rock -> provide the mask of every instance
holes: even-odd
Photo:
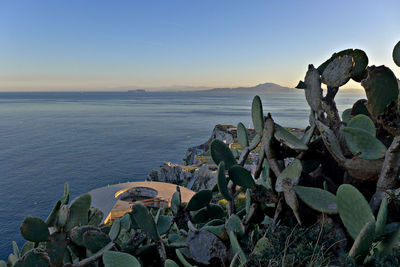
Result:
[[[150,172],[146,178],[146,181],[154,181],[170,183],[181,185],[190,177],[191,177],[191,174],[182,170],[182,167],[178,164],[174,164],[170,162],[164,162],[158,169],[154,169]]]
[[[243,166],[246,170],[250,171],[254,176],[254,174],[257,168],[257,165],[255,164],[250,164],[252,165],[246,164]]]
[[[214,258],[221,259],[221,263],[228,253],[227,249],[223,242],[217,237],[213,234],[209,232],[204,230],[199,230],[201,231],[191,232],[187,238],[186,243],[190,251],[190,255],[193,260],[199,263],[204,264],[210,264],[210,260]]]
[[[188,148],[183,159],[182,164],[187,166],[190,165],[198,164],[200,163],[198,159],[195,159],[194,155],[198,155],[204,152],[209,150],[210,145],[213,140],[217,139],[223,141],[228,145],[234,142],[237,138],[236,131],[236,127],[231,125],[227,125],[218,124],[214,128],[210,137],[208,141],[198,146]]]
[[[217,181],[217,176],[216,171],[209,170],[218,167],[210,163],[201,165],[201,160],[196,155],[200,156],[206,154],[205,152],[208,152],[211,142],[216,139],[223,141],[228,145],[237,141],[236,126],[217,124],[214,128],[210,137],[207,142],[198,146],[188,148],[182,161],[182,165],[165,162],[159,168],[151,170],[151,171],[146,178],[147,181],[156,181],[176,184],[185,186],[194,191],[199,191],[205,189],[212,189],[215,185]],[[248,159],[248,163],[244,167],[253,173],[254,173],[257,163],[258,153],[251,152]],[[248,134],[251,140],[255,135],[255,131],[252,129],[248,129]]]
[[[204,164],[194,172],[193,176],[192,176],[190,181],[188,184],[188,188],[196,192],[205,189],[212,189],[217,182],[217,173],[213,171],[209,170],[208,165]]]
[[[217,139],[223,141],[227,144],[229,144],[233,143],[236,137],[236,127],[229,125],[223,125],[219,124],[214,127],[212,134],[210,138],[209,143],[211,143],[211,141]]]

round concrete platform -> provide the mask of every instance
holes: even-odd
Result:
[[[134,192],[137,196],[150,197],[152,198],[151,206],[162,207],[170,206],[171,199],[173,194],[176,190],[177,185],[168,183],[158,182],[147,182],[129,182],[111,185],[95,189],[89,192],[92,198],[92,206],[97,208],[103,212],[104,214],[103,222],[105,223],[116,218],[121,217],[127,212],[131,211],[132,202],[124,200],[120,197],[130,192]],[[181,193],[181,202],[188,202],[195,193],[195,192],[181,186],[179,186]],[[145,199],[143,202],[146,203]]]

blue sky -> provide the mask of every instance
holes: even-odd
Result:
[[[103,1],[83,0],[53,1],[33,0],[29,1],[3,0],[0,4],[0,91],[59,90],[108,90],[120,87],[160,87],[178,85],[218,87],[249,86],[265,82],[273,82],[286,86],[295,86],[299,79],[303,79],[309,62],[318,66],[334,52],[347,48],[360,48],[367,52],[371,64],[388,65],[400,78],[400,72],[391,59],[392,48],[400,39],[400,1],[343,1],[223,1],[213,0],[191,1],[153,0],[139,1]],[[356,83],[350,83],[348,87],[357,87]]]

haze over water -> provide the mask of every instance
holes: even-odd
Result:
[[[3,241],[0,244],[0,259],[5,259],[11,251],[11,241],[16,240],[20,246],[23,242],[19,232],[19,225],[27,215],[38,216],[45,219],[53,206],[62,194],[64,182],[68,181],[72,198],[95,188],[120,182],[143,180],[152,168],[156,168],[164,161],[180,163],[187,148],[205,142],[209,137],[214,126],[219,123],[236,125],[241,121],[247,126],[251,125],[251,117],[250,110],[253,94],[164,93],[134,93],[114,92],[112,93],[0,93],[0,221],[2,225],[0,232]],[[270,94],[261,95],[265,112],[271,112],[274,120],[282,125],[303,128],[308,125],[309,110],[301,90],[292,93]],[[338,93],[337,100],[339,111],[347,108],[358,99],[364,97],[360,94],[348,94]]]

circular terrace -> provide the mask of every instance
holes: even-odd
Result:
[[[133,203],[140,200],[145,205],[151,207],[161,207],[159,208],[169,207],[173,195],[176,191],[177,185],[168,183],[158,182],[128,182],[118,184],[110,185],[90,191],[89,193],[92,197],[92,206],[93,206],[101,210],[104,214],[104,218],[103,222],[106,223],[111,220],[121,217],[126,213],[131,211]],[[195,192],[181,186],[179,186],[181,193],[181,202],[188,202]]]

